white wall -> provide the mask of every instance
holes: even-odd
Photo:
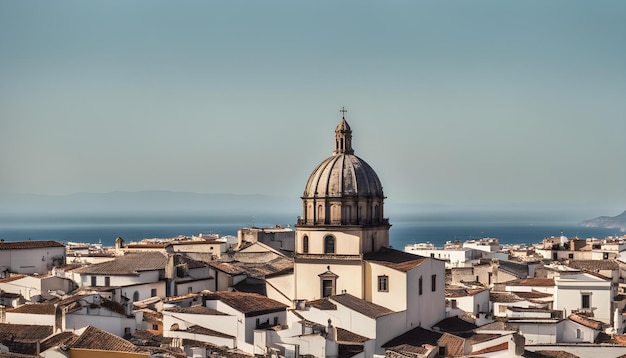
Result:
[[[55,315],[37,314],[19,313],[15,313],[8,311],[10,312],[6,312],[6,319],[4,323],[15,324],[38,325],[55,326]]]
[[[120,315],[103,308],[88,311],[84,307],[82,310],[66,314],[65,331],[80,331],[90,325],[121,337],[125,335],[125,328],[130,328],[132,334],[135,332],[136,324],[135,319]]]
[[[127,286],[121,288],[121,295],[127,298],[132,301],[134,296],[135,291],[139,293],[139,300],[143,300],[152,297],[152,289],[157,289],[156,296],[162,298],[166,297],[166,284],[163,280],[159,282],[155,282],[137,285]]]
[[[568,319],[564,321],[559,333],[558,342],[561,343],[593,343],[595,339],[599,332],[590,328],[582,325],[571,320]],[[580,330],[581,336],[579,339],[577,336],[577,330]]]

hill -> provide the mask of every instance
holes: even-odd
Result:
[[[626,210],[624,212],[618,215],[613,217],[605,216],[601,216],[594,219],[583,221],[579,226],[588,227],[596,227],[612,229],[619,229],[623,232],[626,232]]]

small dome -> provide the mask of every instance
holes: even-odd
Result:
[[[312,197],[331,197],[354,196],[375,197],[384,198],[382,186],[378,177],[374,170],[363,160],[355,155],[352,146],[352,131],[344,116],[335,130],[335,148],[332,156],[321,162],[311,174],[306,185],[303,198]]]
[[[310,197],[333,197],[354,196],[375,197],[384,198],[383,189],[380,181],[375,171],[365,161],[353,154],[335,154],[320,163],[312,173],[309,178],[306,185],[303,198]]]

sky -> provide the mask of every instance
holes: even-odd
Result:
[[[622,1],[275,1],[1,1],[0,5],[0,192],[63,195],[70,193],[156,190],[207,193],[259,194],[298,199],[314,166],[332,154],[335,127],[339,122],[343,106],[352,129],[355,153],[377,170],[389,203],[461,207],[598,207],[598,215],[616,215],[626,208],[626,2]]]

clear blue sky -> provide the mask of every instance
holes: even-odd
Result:
[[[611,215],[626,209],[626,1],[205,1],[76,1],[0,1],[0,191],[45,194],[122,191],[162,190],[210,193],[256,193],[298,198],[313,167],[332,153],[334,129],[340,118],[339,109],[344,105],[354,133],[354,151],[378,172],[390,203],[499,206],[547,204],[602,207]]]

